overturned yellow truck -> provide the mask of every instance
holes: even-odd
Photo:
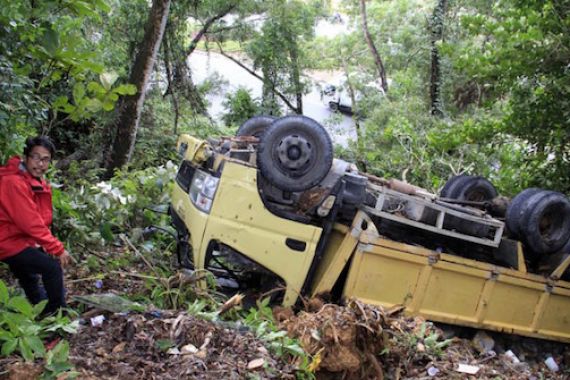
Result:
[[[181,265],[194,270],[208,269],[216,276],[219,286],[229,290],[270,296],[274,302],[292,306],[303,297],[326,293],[335,299],[354,297],[370,304],[386,307],[404,306],[406,313],[422,316],[430,320],[566,342],[570,342],[570,282],[563,279],[570,262],[570,202],[563,194],[537,189],[527,189],[506,205],[496,201],[496,191],[487,180],[473,176],[452,177],[439,196],[409,184],[361,173],[350,163],[333,158],[331,141],[323,127],[313,120],[302,116],[288,116],[277,119],[261,115],[246,121],[235,137],[204,141],[185,134],[180,137],[177,148],[182,158],[171,199],[170,214],[178,235],[178,258]]]

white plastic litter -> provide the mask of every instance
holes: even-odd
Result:
[[[98,327],[102,325],[105,319],[105,316],[103,315],[100,315],[90,318],[91,326],[96,327]]]
[[[549,369],[553,372],[557,372],[559,371],[559,367],[555,360],[554,360],[552,356],[549,356],[545,361],[545,363]]]
[[[438,368],[432,366],[428,368],[427,372],[430,377],[436,376],[440,371]]]
[[[505,355],[512,360],[512,362],[516,364],[520,363],[520,361],[518,357],[510,350],[509,350],[505,352]]]
[[[480,369],[480,367],[471,365],[463,364],[458,364],[458,368],[455,370],[458,372],[475,375]]]

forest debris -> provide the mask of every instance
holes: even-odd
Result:
[[[187,344],[180,348],[180,352],[182,355],[191,354],[195,354],[199,351],[197,347],[192,344]]]
[[[35,379],[39,378],[43,371],[43,366],[37,363],[19,362],[15,362],[15,363],[8,365],[7,368],[9,375],[8,380],[24,380]]]
[[[490,352],[494,347],[495,343],[493,339],[483,330],[479,330],[475,335],[472,340],[473,345],[475,349],[479,352],[484,354]]]
[[[221,315],[235,307],[241,304],[244,297],[242,294],[235,294],[229,299],[219,308],[218,313],[220,315]]]
[[[122,342],[118,344],[112,349],[113,354],[114,353],[118,353],[124,351],[126,344],[126,342]]]
[[[459,363],[456,369],[455,369],[457,372],[469,374],[473,375],[478,373],[480,369],[480,367],[472,365],[470,365]]]
[[[374,378],[379,378],[382,368],[374,356],[374,362],[367,352],[380,352],[384,346],[382,331],[383,331],[382,323],[383,319],[378,317],[377,309],[365,304],[357,302],[351,302],[346,306],[327,304],[310,300],[307,305],[307,309],[314,310],[316,305],[321,306],[317,312],[308,312],[303,311],[296,315],[279,318],[282,327],[288,331],[289,336],[298,338],[305,351],[313,356],[320,354],[320,360],[317,369],[333,372],[344,372],[355,373],[362,368],[367,368]]]
[[[80,302],[99,309],[115,313],[134,311],[140,311],[144,310],[144,306],[113,293],[102,293],[100,294],[95,294],[76,296],[72,297],[75,301]]]
[[[249,362],[247,366],[247,369],[250,370],[256,369],[261,367],[265,364],[265,360],[262,358],[258,358]]]
[[[265,344],[250,332],[229,328],[225,325],[199,319],[182,312],[162,311],[161,318],[150,318],[148,314],[112,315],[108,317],[109,322],[105,331],[87,326],[83,327],[82,333],[74,335],[70,342],[71,352],[70,357],[81,378],[91,379],[100,378],[120,378],[177,379],[181,378],[204,379],[227,379],[247,378],[249,363],[262,379],[295,379],[296,365],[259,350]],[[155,342],[169,340],[177,346],[167,349]],[[170,339],[172,331],[176,339]],[[198,348],[198,352],[191,354]]]

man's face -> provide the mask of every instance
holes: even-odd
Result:
[[[42,178],[47,171],[51,160],[51,155],[49,150],[41,146],[36,146],[32,148],[30,153],[25,160],[25,164],[26,168],[31,175],[38,178]]]

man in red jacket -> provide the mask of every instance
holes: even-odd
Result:
[[[0,260],[8,264],[12,272],[18,280],[30,302],[36,304],[47,297],[48,302],[43,314],[50,314],[62,307],[66,308],[62,266],[69,264],[70,256],[64,246],[50,231],[52,220],[52,198],[51,187],[44,178],[55,150],[53,143],[45,136],[27,139],[23,159],[16,156],[11,158],[6,166],[0,168]],[[43,288],[39,284],[39,276],[42,280]]]

